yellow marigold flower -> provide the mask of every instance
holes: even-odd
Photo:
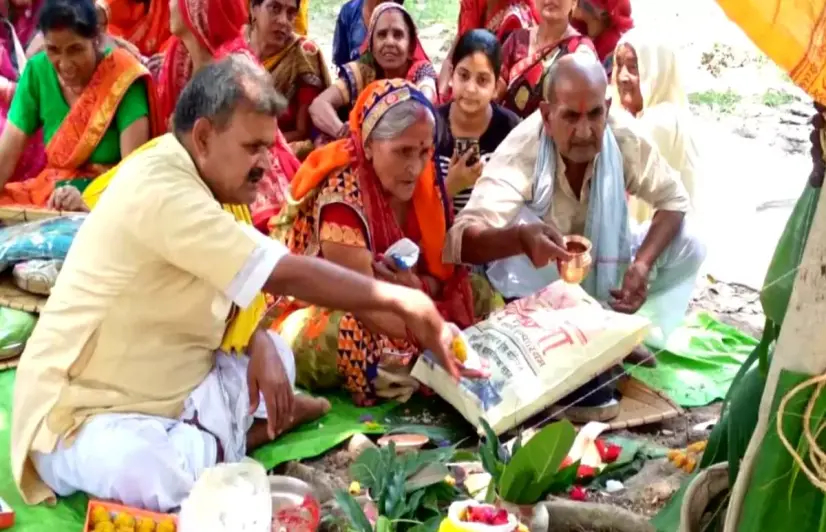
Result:
[[[525,525],[521,523],[520,523],[517,528],[517,532],[530,532],[529,528]]]
[[[464,363],[467,359],[467,348],[464,341],[460,335],[455,336],[451,345],[451,349],[454,355],[459,362]]]
[[[352,481],[349,487],[349,493],[352,495],[358,495],[361,491],[361,487],[359,482],[355,481]]]
[[[699,453],[704,451],[705,450],[707,445],[707,441],[700,441],[692,444],[688,446],[687,451],[695,453]]]
[[[450,486],[454,486],[456,485],[456,481],[454,477],[450,475],[448,475],[444,478],[444,482]]]

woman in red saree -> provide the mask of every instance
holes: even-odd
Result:
[[[220,59],[234,53],[242,53],[257,61],[247,44],[243,34],[244,25],[248,22],[248,10],[243,0],[173,0],[170,16],[170,27],[174,35],[165,53],[159,76],[159,101],[162,113],[167,123],[172,115],[178,96],[195,71],[214,59]],[[280,131],[271,152],[271,167],[259,186],[258,198],[250,207],[253,226],[266,233],[268,222],[280,209],[284,202],[286,189],[299,164]]]
[[[86,210],[80,195],[89,183],[149,139],[153,131],[154,90],[149,72],[133,55],[121,49],[101,49],[95,7],[91,0],[46,0],[40,15],[40,26],[47,49],[30,58],[16,87],[6,125],[0,138],[0,183],[6,183],[0,203],[49,207],[64,210]],[[28,138],[42,128],[46,145],[46,167],[34,178],[20,182],[7,183]]]
[[[577,0],[572,15],[572,24],[577,30],[591,38],[594,44],[598,57],[603,64],[610,79],[613,68],[613,62],[614,52],[621,36],[633,27],[631,0]]]
[[[544,73],[551,64],[565,54],[582,51],[593,53],[593,44],[568,23],[573,0],[561,0],[555,1],[539,0],[541,21],[535,28],[515,30],[503,44],[503,58],[500,82],[500,96],[502,105],[524,119],[537,110],[542,97],[542,82]]]
[[[538,24],[540,20],[539,14],[534,0],[461,0],[457,35],[448,57],[452,56],[452,51],[461,36],[474,29],[486,29],[496,35],[500,43],[504,43],[512,32],[523,29],[528,29]],[[444,61],[442,65],[439,77],[439,84],[440,94],[443,99],[449,99],[450,92],[449,83],[452,73],[450,61]]]
[[[273,223],[273,237],[283,241],[293,253],[321,257],[370,276],[405,285],[426,292],[434,299],[444,318],[464,328],[476,322],[470,277],[465,267],[444,264],[441,257],[447,231],[453,215],[434,165],[432,154],[435,117],[430,101],[409,82],[395,79],[373,82],[361,93],[350,115],[348,137],[315,150],[304,163],[291,184],[289,205]],[[297,363],[297,383],[310,390],[343,386],[360,406],[372,404],[379,398],[405,400],[419,387],[408,374],[420,350],[402,322],[384,313],[355,314],[303,304],[283,297],[276,303],[273,327],[293,349]],[[405,237],[414,242],[421,251],[418,262],[408,270],[398,270],[383,255],[391,245]]]
[[[310,105],[310,113],[314,126],[325,135],[334,138],[348,137],[348,126],[342,120],[339,112],[351,109],[366,86],[375,80],[386,79],[404,79],[411,83],[432,102],[437,102],[436,72],[419,41],[415,24],[409,13],[400,5],[393,2],[388,2],[377,5],[372,14],[366,39],[362,46],[362,55],[356,60],[343,65],[339,70],[339,78]]]

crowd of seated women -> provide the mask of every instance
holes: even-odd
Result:
[[[12,0],[3,22],[0,93],[3,122],[0,138],[0,204],[83,212],[93,208],[114,174],[112,168],[131,154],[153,145],[157,137],[168,130],[177,98],[196,70],[229,54],[248,54],[267,70],[287,106],[278,120],[280,132],[270,151],[270,168],[262,178],[256,202],[248,206],[225,205],[237,219],[287,243],[293,253],[319,256],[365,274],[425,291],[438,303],[446,318],[466,328],[503,303],[479,271],[443,262],[442,252],[451,222],[468,201],[486,162],[515,127],[538,109],[543,98],[543,79],[550,66],[565,54],[594,54],[612,79],[613,107],[637,120],[682,179],[694,202],[698,160],[674,54],[664,43],[633,26],[629,0],[461,0],[459,30],[439,74],[418,39],[416,23],[400,1],[350,0],[343,5],[337,20],[332,55],[337,74],[332,80],[324,51],[307,36],[307,0],[148,0]],[[405,398],[418,387],[406,374],[419,351],[402,322],[392,315],[359,316],[284,299],[273,302],[272,326],[295,351],[299,383],[309,389],[345,387],[361,405],[383,398]],[[422,250],[419,265],[404,272],[383,255],[400,238],[411,238]],[[653,215],[650,207],[636,200],[629,209],[632,217],[641,223]]]

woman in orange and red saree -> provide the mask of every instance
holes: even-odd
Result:
[[[530,28],[538,24],[540,19],[534,0],[461,0],[456,38],[454,42],[448,57],[452,56],[452,51],[461,36],[474,29],[486,29],[496,35],[500,43],[504,43],[513,31]],[[450,92],[449,84],[452,73],[450,61],[444,61],[442,65],[439,77],[440,96],[444,99],[448,99]]]
[[[503,45],[502,74],[500,78],[500,92],[502,105],[524,119],[537,110],[542,97],[542,82],[544,73],[550,65],[563,55],[574,52],[595,53],[592,43],[569,24],[569,17],[573,0],[538,0],[540,15],[540,24],[533,28],[514,31]]]
[[[278,119],[281,131],[298,157],[303,159],[313,148],[311,133],[312,125],[309,114],[309,106],[330,84],[330,77],[321,51],[317,45],[293,30],[298,11],[298,0],[252,0],[251,23],[247,32],[247,40],[251,48],[271,74],[275,88],[288,99],[288,108]]]
[[[244,27],[249,19],[245,0],[170,0],[170,25],[173,36],[165,53],[159,76],[159,99],[161,111],[167,123],[172,115],[179,95],[195,71],[212,61],[236,53],[245,54],[257,62],[244,37]],[[288,184],[300,164],[279,129],[278,137],[270,152],[271,167],[259,185],[258,197],[250,207],[252,222],[260,231],[267,232],[267,223],[280,209],[283,204]]]
[[[393,2],[380,3],[374,8],[361,57],[340,67],[339,78],[310,105],[310,114],[314,125],[321,133],[334,138],[343,138],[349,135],[348,125],[343,122],[339,114],[340,110],[350,111],[365,87],[375,80],[386,79],[404,79],[411,83],[433,103],[437,100],[435,69],[421,46],[414,21],[404,7]]]
[[[429,99],[409,82],[395,79],[372,82],[361,94],[350,115],[348,137],[315,150],[304,163],[291,184],[288,206],[273,223],[273,237],[284,242],[293,253],[321,257],[369,276],[423,290],[433,298],[444,318],[464,328],[474,323],[476,311],[493,298],[474,300],[470,277],[465,267],[444,264],[441,257],[446,233],[452,219],[452,212],[433,162],[435,115]],[[297,363],[297,383],[310,390],[345,386],[357,404],[370,405],[380,398],[407,400],[418,386],[408,373],[421,349],[409,334],[404,322],[384,313],[355,314],[305,304],[281,297],[274,306],[272,326],[293,349]],[[404,271],[382,256],[391,245],[405,237],[413,241],[421,251],[417,264]]]
[[[0,203],[48,207],[64,210],[86,210],[80,194],[91,181],[149,139],[152,132],[152,99],[154,91],[149,73],[133,55],[121,49],[102,49],[93,0],[45,0],[39,23],[47,48],[30,59],[16,87],[6,125],[0,138],[0,183],[5,184]],[[8,182],[27,140],[41,128],[46,144],[46,167],[35,178],[20,182]]]
[[[97,0],[104,4],[107,17],[107,30],[113,36],[122,38],[135,45],[142,55],[149,57],[163,51],[172,35],[169,28],[169,0]]]
[[[613,68],[614,53],[621,36],[633,27],[631,0],[577,0],[571,16],[573,26],[579,31],[590,38],[594,44],[598,57],[603,64],[610,79]]]

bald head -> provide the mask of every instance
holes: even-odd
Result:
[[[606,126],[608,107],[606,99],[607,77],[603,67],[593,54],[576,52],[561,57],[546,72],[543,87],[544,101],[539,104],[547,133],[553,140],[560,154],[569,161],[580,163],[592,162],[601,149],[603,134]]]
[[[604,67],[592,53],[576,52],[564,56],[553,63],[545,74],[543,86],[543,96],[546,101],[553,102],[558,98],[557,94],[559,90],[579,92],[585,91],[605,97],[608,81]]]

